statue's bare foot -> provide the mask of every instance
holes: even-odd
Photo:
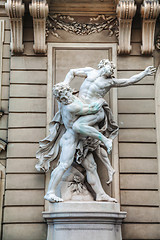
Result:
[[[117,200],[113,198],[112,198],[108,195],[105,193],[101,193],[103,194],[97,194],[96,199],[96,201],[102,201],[113,202],[117,203]]]
[[[58,197],[53,193],[49,193],[51,194],[46,194],[44,197],[45,200],[47,200],[52,203],[57,202],[63,202],[63,199],[59,197]]]
[[[105,146],[107,147],[107,151],[109,155],[110,154],[112,150],[112,139],[110,139],[108,138],[105,144]]]
[[[108,173],[109,179],[106,183],[109,185],[112,181],[113,179],[113,175],[115,174],[115,170],[113,168],[111,171],[110,169]]]

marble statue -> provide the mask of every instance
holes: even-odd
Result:
[[[74,161],[83,166],[86,170],[87,182],[89,183],[95,194],[95,200],[100,201],[117,202],[115,199],[106,194],[102,187],[97,171],[97,169],[94,157],[96,154],[104,164],[108,171],[109,180],[108,180],[107,184],[111,183],[115,171],[112,167],[108,157],[112,149],[112,142],[118,133],[118,125],[114,122],[111,110],[105,100],[103,99],[106,93],[113,87],[123,87],[131,85],[141,80],[146,76],[154,74],[156,71],[155,67],[150,66],[140,73],[131,77],[128,79],[117,79],[113,77],[115,65],[107,59],[102,59],[98,65],[98,69],[94,69],[90,67],[75,69],[71,69],[66,76],[63,82],[56,84],[53,88],[53,96],[57,99],[59,110],[53,119],[50,124],[50,135],[41,141],[39,149],[36,155],[39,161],[36,165],[37,170],[43,169],[46,172],[50,167],[50,162],[57,158],[61,149],[61,151],[57,167],[52,171],[47,193],[44,198],[51,202],[60,202],[64,200],[56,194],[56,189],[67,169],[69,169]],[[76,96],[69,85],[76,75],[85,79],[80,88],[78,96]]]

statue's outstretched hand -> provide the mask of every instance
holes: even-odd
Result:
[[[145,70],[146,76],[154,75],[156,72],[156,68],[155,68],[152,66],[148,66]]]

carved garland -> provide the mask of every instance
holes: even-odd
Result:
[[[89,35],[95,33],[99,33],[103,31],[104,30],[108,30],[109,32],[109,36],[112,36],[114,33],[118,39],[119,34],[118,23],[117,19],[115,17],[111,17],[103,15],[99,15],[98,17],[92,18],[89,19],[88,23],[83,23],[75,21],[76,20],[72,17],[59,14],[55,14],[52,16],[48,16],[46,28],[46,36],[48,36],[50,31],[56,38],[60,37],[60,36],[57,32],[57,30],[63,30],[70,33],[78,35]],[[97,20],[102,19],[102,22],[90,23],[94,21],[99,21]]]

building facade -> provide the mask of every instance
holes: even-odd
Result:
[[[0,151],[0,204],[1,240],[45,240],[47,235],[47,226],[42,216],[42,212],[48,207],[43,198],[48,181],[49,173],[38,172],[35,168],[36,160],[35,156],[38,148],[38,142],[48,134],[48,125],[57,109],[52,97],[52,84],[62,81],[70,68],[83,67],[87,66],[96,67],[101,59],[108,58],[113,61],[116,66],[115,75],[119,78],[128,78],[142,71],[148,66],[155,66],[157,70],[156,75],[146,77],[138,83],[126,88],[113,89],[106,98],[112,109],[114,116],[120,127],[118,138],[114,142],[112,157],[112,164],[116,171],[112,187],[105,185],[106,173],[102,165],[98,162],[98,169],[102,183],[106,192],[117,198],[121,205],[121,210],[127,212],[127,216],[122,225],[122,236],[124,240],[139,239],[160,239],[160,136],[160,47],[159,43],[160,25],[159,15],[160,11],[159,1],[123,0],[116,1],[102,0],[83,1],[61,0],[40,1],[40,0],[25,1],[17,0],[0,1]],[[82,80],[76,77],[71,86],[78,90]]]

